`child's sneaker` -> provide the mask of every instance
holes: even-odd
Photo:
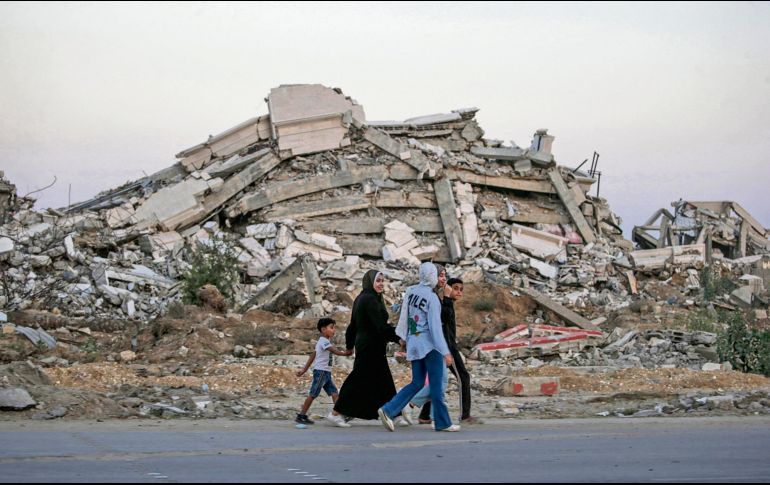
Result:
[[[326,417],[326,419],[330,421],[339,427],[348,428],[352,426],[353,425],[351,425],[345,421],[343,417],[339,415],[334,415],[331,411]]]
[[[314,424],[314,421],[309,419],[307,415],[298,413],[295,419],[295,422],[302,424]]]

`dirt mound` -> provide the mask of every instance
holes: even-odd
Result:
[[[514,375],[527,376],[549,376],[560,377],[561,391],[583,393],[587,392],[602,393],[646,393],[659,395],[670,394],[679,394],[686,391],[705,390],[735,390],[770,389],[770,378],[754,374],[748,374],[732,371],[724,371],[706,372],[687,369],[647,369],[635,368],[618,370],[604,373],[585,374],[574,370],[549,366],[514,371]]]
[[[10,387],[22,387],[38,385],[50,385],[51,383],[46,374],[42,372],[39,368],[25,361],[11,363],[7,365],[0,365],[0,384]]]
[[[529,296],[513,296],[509,288],[483,282],[464,284],[464,294],[462,299],[455,304],[458,340],[462,348],[469,348],[479,342],[489,341],[496,334],[511,327],[524,323],[526,317],[532,315],[538,306]]]

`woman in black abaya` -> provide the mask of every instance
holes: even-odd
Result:
[[[395,385],[388,364],[386,354],[386,343],[399,341],[394,328],[388,324],[388,313],[382,296],[385,280],[384,276],[376,270],[369,270],[363,278],[363,290],[354,301],[350,323],[346,331],[346,349],[355,348],[355,358],[353,370],[342,385],[334,411],[348,418],[357,418],[369,420],[378,419],[377,410],[396,394]]]

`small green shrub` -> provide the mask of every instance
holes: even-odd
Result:
[[[718,319],[706,309],[700,309],[689,314],[685,326],[688,331],[692,332],[699,331],[713,333],[717,333],[721,330],[721,326],[718,323]]]
[[[707,266],[702,269],[699,274],[704,300],[711,301],[720,296],[733,291],[737,286],[728,278],[721,276],[718,269],[713,266]]]
[[[209,244],[200,244],[191,252],[190,259],[191,268],[183,276],[183,282],[182,293],[184,302],[197,305],[201,303],[198,297],[198,292],[201,287],[207,284],[212,284],[221,292],[224,297],[232,301],[236,286],[239,282],[238,261],[235,252],[229,244],[219,237],[212,237]]]
[[[724,332],[720,333],[717,340],[717,351],[721,360],[730,362],[735,370],[750,373],[760,374],[770,377],[770,331],[764,330],[750,330],[747,320],[739,310],[728,315],[726,320],[727,328]]]
[[[160,319],[155,319],[152,323],[150,328],[151,332],[154,337],[156,341],[161,339],[165,335],[171,332],[172,328],[171,324],[164,320]]]
[[[473,310],[480,312],[488,312],[493,311],[496,307],[496,302],[493,298],[485,298],[476,299],[473,303]]]
[[[80,346],[80,350],[86,354],[82,360],[87,363],[92,363],[97,361],[101,359],[101,354],[98,342],[93,338],[88,338],[85,343]]]
[[[166,311],[166,316],[173,319],[184,319],[186,316],[186,312],[184,304],[178,301],[174,301],[167,306]]]

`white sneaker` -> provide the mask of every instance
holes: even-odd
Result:
[[[387,429],[392,432],[395,430],[394,424],[391,418],[385,414],[384,410],[381,408],[378,409],[378,414],[383,425]]]
[[[401,427],[406,427],[410,426],[409,422],[402,416],[398,416],[395,421],[395,425]]]
[[[402,411],[401,415],[403,419],[406,423],[406,425],[410,426],[415,424],[411,412],[410,406],[408,404]]]
[[[454,424],[446,428],[440,430],[438,431],[447,432],[456,432],[460,431],[461,427],[460,425]]]
[[[335,424],[335,426],[336,426],[344,428],[348,428],[352,426],[352,425],[346,422],[345,421],[343,417],[339,415],[334,415],[334,414],[330,412],[325,418]]]

